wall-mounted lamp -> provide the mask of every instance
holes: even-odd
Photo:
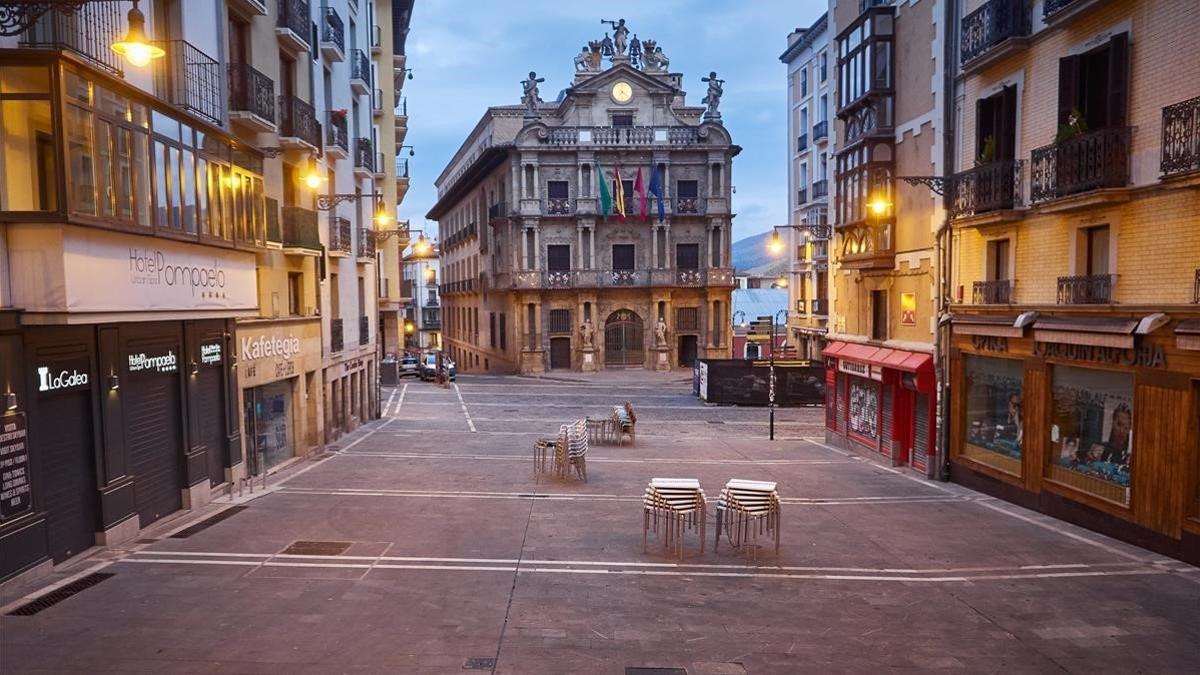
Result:
[[[108,378],[108,383],[110,391],[114,391],[118,390],[120,385],[118,376],[114,371],[110,371]]]
[[[128,30],[124,37],[111,45],[112,50],[123,57],[136,67],[143,67],[150,64],[152,60],[163,57],[166,53],[164,49],[148,40],[145,34],[145,18],[143,14],[138,8],[138,0],[134,0],[133,5],[127,16]]]
[[[14,392],[9,391],[4,394],[5,411],[9,411],[16,410],[18,406],[18,395]]]
[[[191,361],[191,367],[190,374],[195,377],[199,371],[197,360],[193,359]]]
[[[399,151],[405,148],[409,148],[409,157],[415,156],[415,150],[414,146],[408,145],[403,145],[398,148]]]

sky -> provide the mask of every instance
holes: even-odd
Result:
[[[552,102],[574,77],[573,59],[588,40],[601,38],[607,28],[599,21],[625,18],[627,27],[641,39],[655,39],[671,61],[671,71],[683,73],[688,105],[699,105],[706,87],[699,79],[714,69],[726,82],[720,108],[724,123],[743,152],[734,160],[733,179],[734,240],[786,223],[788,202],[787,169],[788,155],[786,66],[778,60],[792,29],[812,25],[827,5],[820,0],[657,0],[590,2],[571,0],[416,0],[405,52],[414,77],[403,88],[408,100],[409,128],[406,140],[417,153],[410,159],[411,185],[399,213],[418,227],[436,200],[434,181],[489,106],[520,103],[521,81],[531,69],[547,80],[539,86],[543,99]]]

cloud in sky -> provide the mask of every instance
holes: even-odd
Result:
[[[416,147],[417,155],[410,159],[412,183],[400,214],[418,224],[437,198],[433,182],[489,105],[519,104],[521,79],[532,69],[547,80],[541,87],[544,99],[551,100],[573,80],[573,58],[588,40],[599,38],[605,29],[599,20],[625,18],[630,29],[642,39],[655,39],[671,59],[671,71],[683,73],[689,104],[698,106],[705,87],[699,79],[713,69],[726,81],[722,107],[724,122],[743,151],[733,165],[735,237],[741,238],[786,221],[788,203],[786,69],[777,59],[786,46],[786,35],[796,27],[810,25],[824,11],[825,3],[814,0],[663,0],[632,2],[583,3],[566,0],[416,0],[407,44],[408,66],[414,69],[414,79],[405,83],[409,117],[408,143]]]

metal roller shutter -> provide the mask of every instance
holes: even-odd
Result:
[[[97,521],[97,494],[94,468],[92,412],[90,390],[45,396],[39,403],[36,417],[42,421],[33,429],[38,451],[43,454],[47,479],[43,481],[50,553],[54,562],[60,562],[93,546]]]
[[[926,463],[927,455],[930,444],[930,412],[929,397],[924,394],[916,394],[915,417],[914,448],[912,454],[912,465],[923,470],[927,468]]]
[[[128,385],[123,386],[125,398],[126,435],[135,490],[135,507],[139,514],[140,526],[144,528],[160,518],[180,509],[182,505],[181,481],[180,398],[176,373],[143,372],[130,375]]]
[[[200,367],[195,386],[196,399],[196,409],[200,431],[200,437],[194,440],[206,447],[208,473],[212,486],[225,482],[224,432],[225,426],[225,419],[223,403],[223,388],[220,365]]]
[[[893,403],[894,397],[894,389],[890,386],[883,386],[882,407],[882,428],[880,440],[880,448],[887,456],[892,456],[896,455],[893,443],[894,417]]]

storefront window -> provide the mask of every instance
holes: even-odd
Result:
[[[1020,361],[966,355],[964,362],[966,395],[965,440],[964,453],[969,457],[1020,475],[1024,425],[1022,405],[1023,366]]]
[[[253,434],[249,469],[255,474],[260,474],[294,456],[291,425],[292,381],[282,381],[254,388],[247,399],[246,426]]]
[[[873,381],[855,377],[849,377],[849,406],[848,425],[851,432],[860,436],[875,440],[879,438],[879,384]]]
[[[1131,472],[1133,413],[1133,378],[1130,374],[1055,365],[1053,371],[1053,402],[1050,421],[1051,461],[1048,474],[1053,480],[1111,501],[1128,505]]]

